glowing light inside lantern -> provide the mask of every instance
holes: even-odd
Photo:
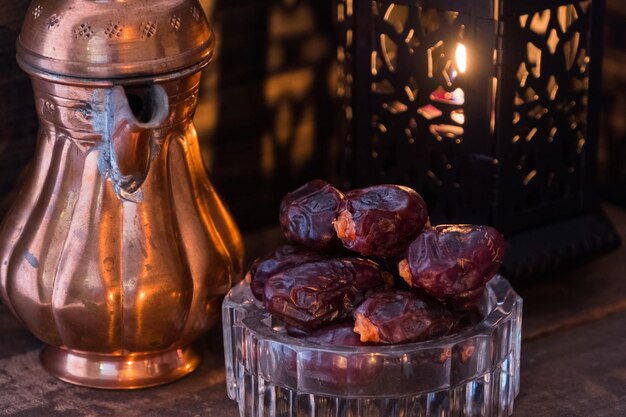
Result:
[[[459,71],[461,74],[466,72],[467,66],[467,54],[466,47],[462,43],[458,43],[457,45],[456,52],[456,66]]]

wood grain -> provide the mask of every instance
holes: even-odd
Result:
[[[567,331],[555,333],[547,337],[523,344],[521,369],[522,369],[521,391],[516,401],[514,417],[568,417],[625,416],[622,411],[626,409],[626,322],[626,313],[622,313]]]
[[[225,417],[236,416],[236,404],[226,398],[221,339],[221,332],[215,329],[200,341],[204,351],[204,361],[198,370],[183,380],[161,387],[132,392],[124,391],[103,391],[72,386],[62,382],[47,374],[40,365],[38,358],[42,344],[21,327],[9,314],[5,306],[0,305],[0,416],[30,416],[34,417],[57,416],[110,416],[114,417],[173,416],[189,417],[210,415],[217,417]]]

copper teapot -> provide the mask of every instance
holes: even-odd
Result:
[[[24,326],[48,345],[41,355],[43,366],[55,376],[75,384],[103,388],[137,388],[169,382],[194,370],[201,359],[191,343],[218,320],[221,297],[227,292],[234,277],[241,273],[243,251],[241,237],[233,220],[213,188],[204,168],[193,120],[202,68],[210,62],[214,49],[214,36],[197,0],[35,0],[29,8],[17,45],[18,64],[31,75],[40,125],[36,155],[32,171],[0,229],[0,297]]]

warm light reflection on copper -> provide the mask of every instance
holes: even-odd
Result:
[[[0,227],[0,299],[34,335],[49,345],[41,355],[45,368],[64,381],[93,387],[130,389],[161,384],[186,375],[197,367],[200,358],[190,343],[217,322],[221,298],[242,270],[243,246],[237,227],[206,174],[192,118],[196,108],[201,70],[213,53],[214,38],[197,0],[75,1],[80,7],[68,7],[73,1],[41,0],[45,16],[34,20],[28,12],[18,46],[18,62],[31,75],[40,125],[36,155],[28,180]],[[45,24],[55,12],[60,18],[53,30]],[[185,26],[173,27],[171,15],[181,16]]]

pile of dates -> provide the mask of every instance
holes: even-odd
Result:
[[[443,337],[479,320],[476,305],[489,281],[500,267],[504,252],[504,240],[500,233],[491,227],[470,225],[430,225],[426,204],[419,194],[410,188],[398,185],[378,185],[343,193],[327,182],[315,179],[285,196],[280,207],[280,225],[289,243],[278,248],[268,256],[256,260],[246,276],[254,295],[274,317],[283,322],[291,335],[324,345],[341,346],[356,346],[409,343]]]

